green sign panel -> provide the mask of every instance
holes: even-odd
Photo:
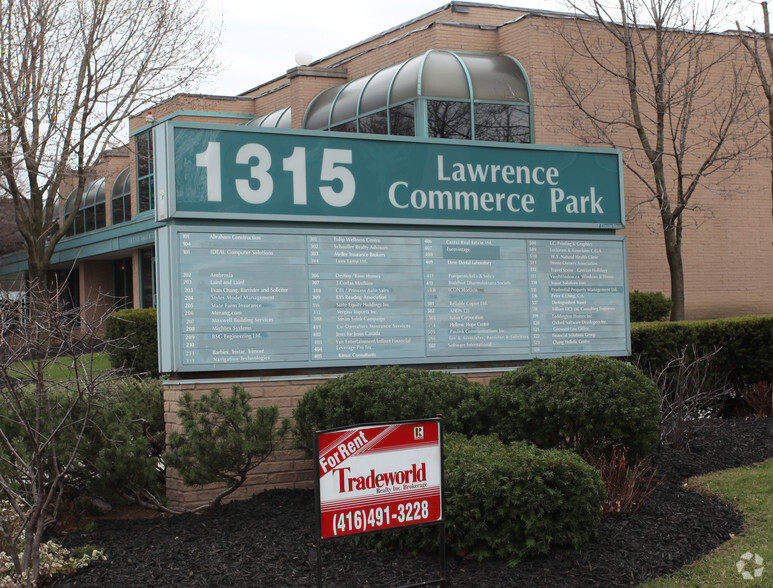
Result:
[[[172,122],[159,126],[156,144],[160,149],[161,173],[157,208],[160,221],[171,217],[256,220],[292,220],[322,222],[383,223],[513,227],[622,228],[624,223],[621,159],[619,151],[473,142],[426,140],[368,135],[351,135]]]

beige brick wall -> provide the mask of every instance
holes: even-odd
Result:
[[[291,104],[293,111],[293,127],[300,128],[307,105],[325,88],[361,77],[434,48],[479,52],[496,52],[512,55],[522,64],[530,80],[534,102],[535,141],[541,144],[586,145],[577,133],[578,113],[567,107],[551,71],[557,60],[571,62],[583,68],[559,38],[577,24],[570,19],[546,18],[503,7],[471,6],[469,12],[455,12],[449,5],[314,63],[311,69],[334,69],[338,76],[328,77],[290,70],[287,75],[261,84],[237,98],[180,95],[154,108],[156,118],[178,111],[214,111],[260,116]],[[737,175],[714,178],[693,200],[696,209],[685,212],[683,253],[685,276],[687,318],[705,318],[773,312],[773,222],[771,215],[770,161],[764,146],[739,162]],[[628,265],[630,290],[660,291],[670,296],[670,279],[658,210],[648,199],[647,189],[631,172],[624,173],[628,225],[622,233],[628,237]],[[600,108],[615,108],[624,102],[625,87],[606,81],[595,97]],[[722,69],[717,69],[712,84],[721,94],[734,67],[748,67],[742,50]],[[742,137],[753,137],[765,132],[765,125],[755,118],[741,132]],[[732,36],[716,36],[716,48],[726,51],[735,41]],[[144,114],[131,119],[132,130],[145,125]],[[614,56],[611,46],[600,44],[598,51]],[[240,122],[236,119],[195,118],[217,122]],[[635,143],[634,136],[621,136],[621,141]],[[758,104],[764,104],[764,97],[756,90]],[[749,85],[756,88],[753,78]]]
[[[164,400],[166,435],[174,431],[183,432],[178,413],[179,401],[184,392],[190,392],[195,400],[217,387],[225,394],[236,384],[241,385],[252,397],[254,406],[278,405],[280,418],[292,416],[292,411],[305,392],[335,376],[322,376],[318,378],[296,378],[261,380],[256,379],[234,380],[218,380],[176,382],[172,381],[165,382]],[[257,468],[242,487],[227,497],[226,501],[245,499],[263,491],[276,488],[310,489],[314,487],[313,461],[304,456],[303,451],[288,448],[276,452]],[[166,475],[166,488],[169,505],[173,507],[192,508],[208,503],[218,493],[225,489],[222,484],[214,484],[202,487],[187,487],[175,470],[169,469]],[[500,372],[477,373],[467,374],[468,379],[485,385]]]

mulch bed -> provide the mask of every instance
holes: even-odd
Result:
[[[447,579],[455,586],[628,586],[675,571],[712,550],[743,530],[742,516],[727,505],[715,499],[683,490],[683,480],[694,475],[760,462],[773,457],[773,418],[706,421],[692,436],[689,449],[660,448],[653,454],[651,464],[665,481],[637,513],[602,520],[598,538],[578,550],[558,550],[511,567],[500,561],[480,563],[449,556]],[[98,520],[93,532],[73,532],[60,539],[69,546],[93,543],[103,548],[109,560],[94,563],[74,576],[57,582],[56,586],[132,587],[267,586],[316,586],[314,496],[310,491],[276,490],[225,505],[214,512],[136,520]],[[325,586],[399,586],[438,578],[437,557],[390,553],[373,553],[340,541],[323,543],[323,582]]]

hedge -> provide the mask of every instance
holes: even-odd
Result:
[[[154,377],[158,376],[158,342],[156,309],[126,309],[115,312],[106,320],[106,337],[108,341],[107,351],[113,368],[124,368],[136,374],[148,373]]]
[[[680,355],[685,348],[692,354],[693,347],[699,355],[719,350],[712,362],[715,370],[730,377],[732,382],[740,389],[746,385],[773,380],[773,316],[749,316],[717,320],[641,323],[631,324],[632,360],[645,370],[653,373],[663,370],[669,362]]]

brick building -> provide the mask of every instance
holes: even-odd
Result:
[[[131,141],[129,147],[106,152],[95,172],[95,182],[101,182],[98,206],[86,199],[80,212],[85,220],[76,224],[75,234],[62,242],[53,262],[56,268],[71,275],[73,292],[81,301],[107,296],[105,304],[141,307],[154,306],[153,200],[149,191],[152,177],[137,156],[138,139],[144,141],[153,125],[164,118],[299,128],[332,128],[318,123],[340,87],[354,81],[347,89],[351,100],[373,73],[414,60],[431,50],[511,56],[518,62],[528,81],[528,104],[519,111],[531,117],[528,141],[539,144],[574,145],[581,144],[571,131],[578,115],[567,108],[549,65],[573,55],[559,38],[559,30],[575,26],[565,15],[481,4],[451,3],[311,64],[291,69],[286,75],[257,85],[237,97],[179,95],[130,121]],[[706,318],[772,312],[773,259],[769,164],[762,150],[743,155],[738,174],[707,182],[707,187],[694,199],[700,211],[685,212],[684,258],[687,318]],[[629,265],[631,290],[670,292],[669,278],[658,211],[633,173],[625,177]],[[0,257],[0,279],[6,290],[18,289],[26,271],[23,252]],[[598,99],[614,104],[624,88],[609,85]],[[427,71],[448,66],[437,53],[421,60]],[[742,52],[723,69],[717,68],[717,83],[736,65],[745,63]],[[725,50],[738,44],[733,35],[716,35],[715,42]],[[442,137],[446,131],[418,127],[415,133]],[[762,124],[749,123],[747,136],[766,132]],[[333,130],[357,130],[352,123],[338,124],[335,112]],[[384,132],[376,128],[365,129],[363,123],[359,132]],[[392,133],[403,134],[408,131],[392,128]],[[388,83],[383,74],[377,82]]]
[[[130,120],[130,145],[105,153],[86,194],[72,235],[60,243],[53,266],[69,277],[71,297],[81,303],[98,300],[103,308],[156,306],[155,234],[161,224],[156,221],[152,129],[164,120],[175,120],[304,129],[575,146],[585,145],[575,132],[582,117],[568,103],[553,73],[558,62],[583,67],[565,41],[579,27],[593,34],[593,25],[562,14],[464,2],[453,2],[310,64],[291,69],[284,76],[260,83],[237,96],[179,95]],[[771,216],[770,161],[761,147],[738,158],[738,174],[724,173],[694,198],[698,210],[685,212],[684,251],[687,318],[697,319],[773,312],[773,220]],[[634,173],[624,173],[627,227],[619,233],[627,237],[630,290],[670,292],[670,280],[658,210]],[[240,379],[252,393],[288,413],[301,393],[323,380],[317,375],[297,375],[273,381]],[[256,487],[308,485],[308,464],[290,451],[266,469],[242,494],[249,495]],[[0,257],[0,280],[6,290],[21,290],[26,266],[22,252]],[[176,401],[183,390],[208,391],[217,375],[213,379],[181,380],[167,386],[167,426],[176,426]],[[169,479],[171,501],[195,504],[208,490],[186,491],[179,480]],[[717,88],[731,79],[733,68],[748,67],[742,49],[727,64],[716,69]],[[609,83],[598,92],[597,107],[613,108],[626,88]],[[739,44],[732,34],[716,34],[713,40],[715,51],[733,51]],[[751,118],[740,134],[747,139],[765,136],[764,125]],[[70,212],[63,193],[62,214]],[[488,374],[474,376],[486,381]]]

